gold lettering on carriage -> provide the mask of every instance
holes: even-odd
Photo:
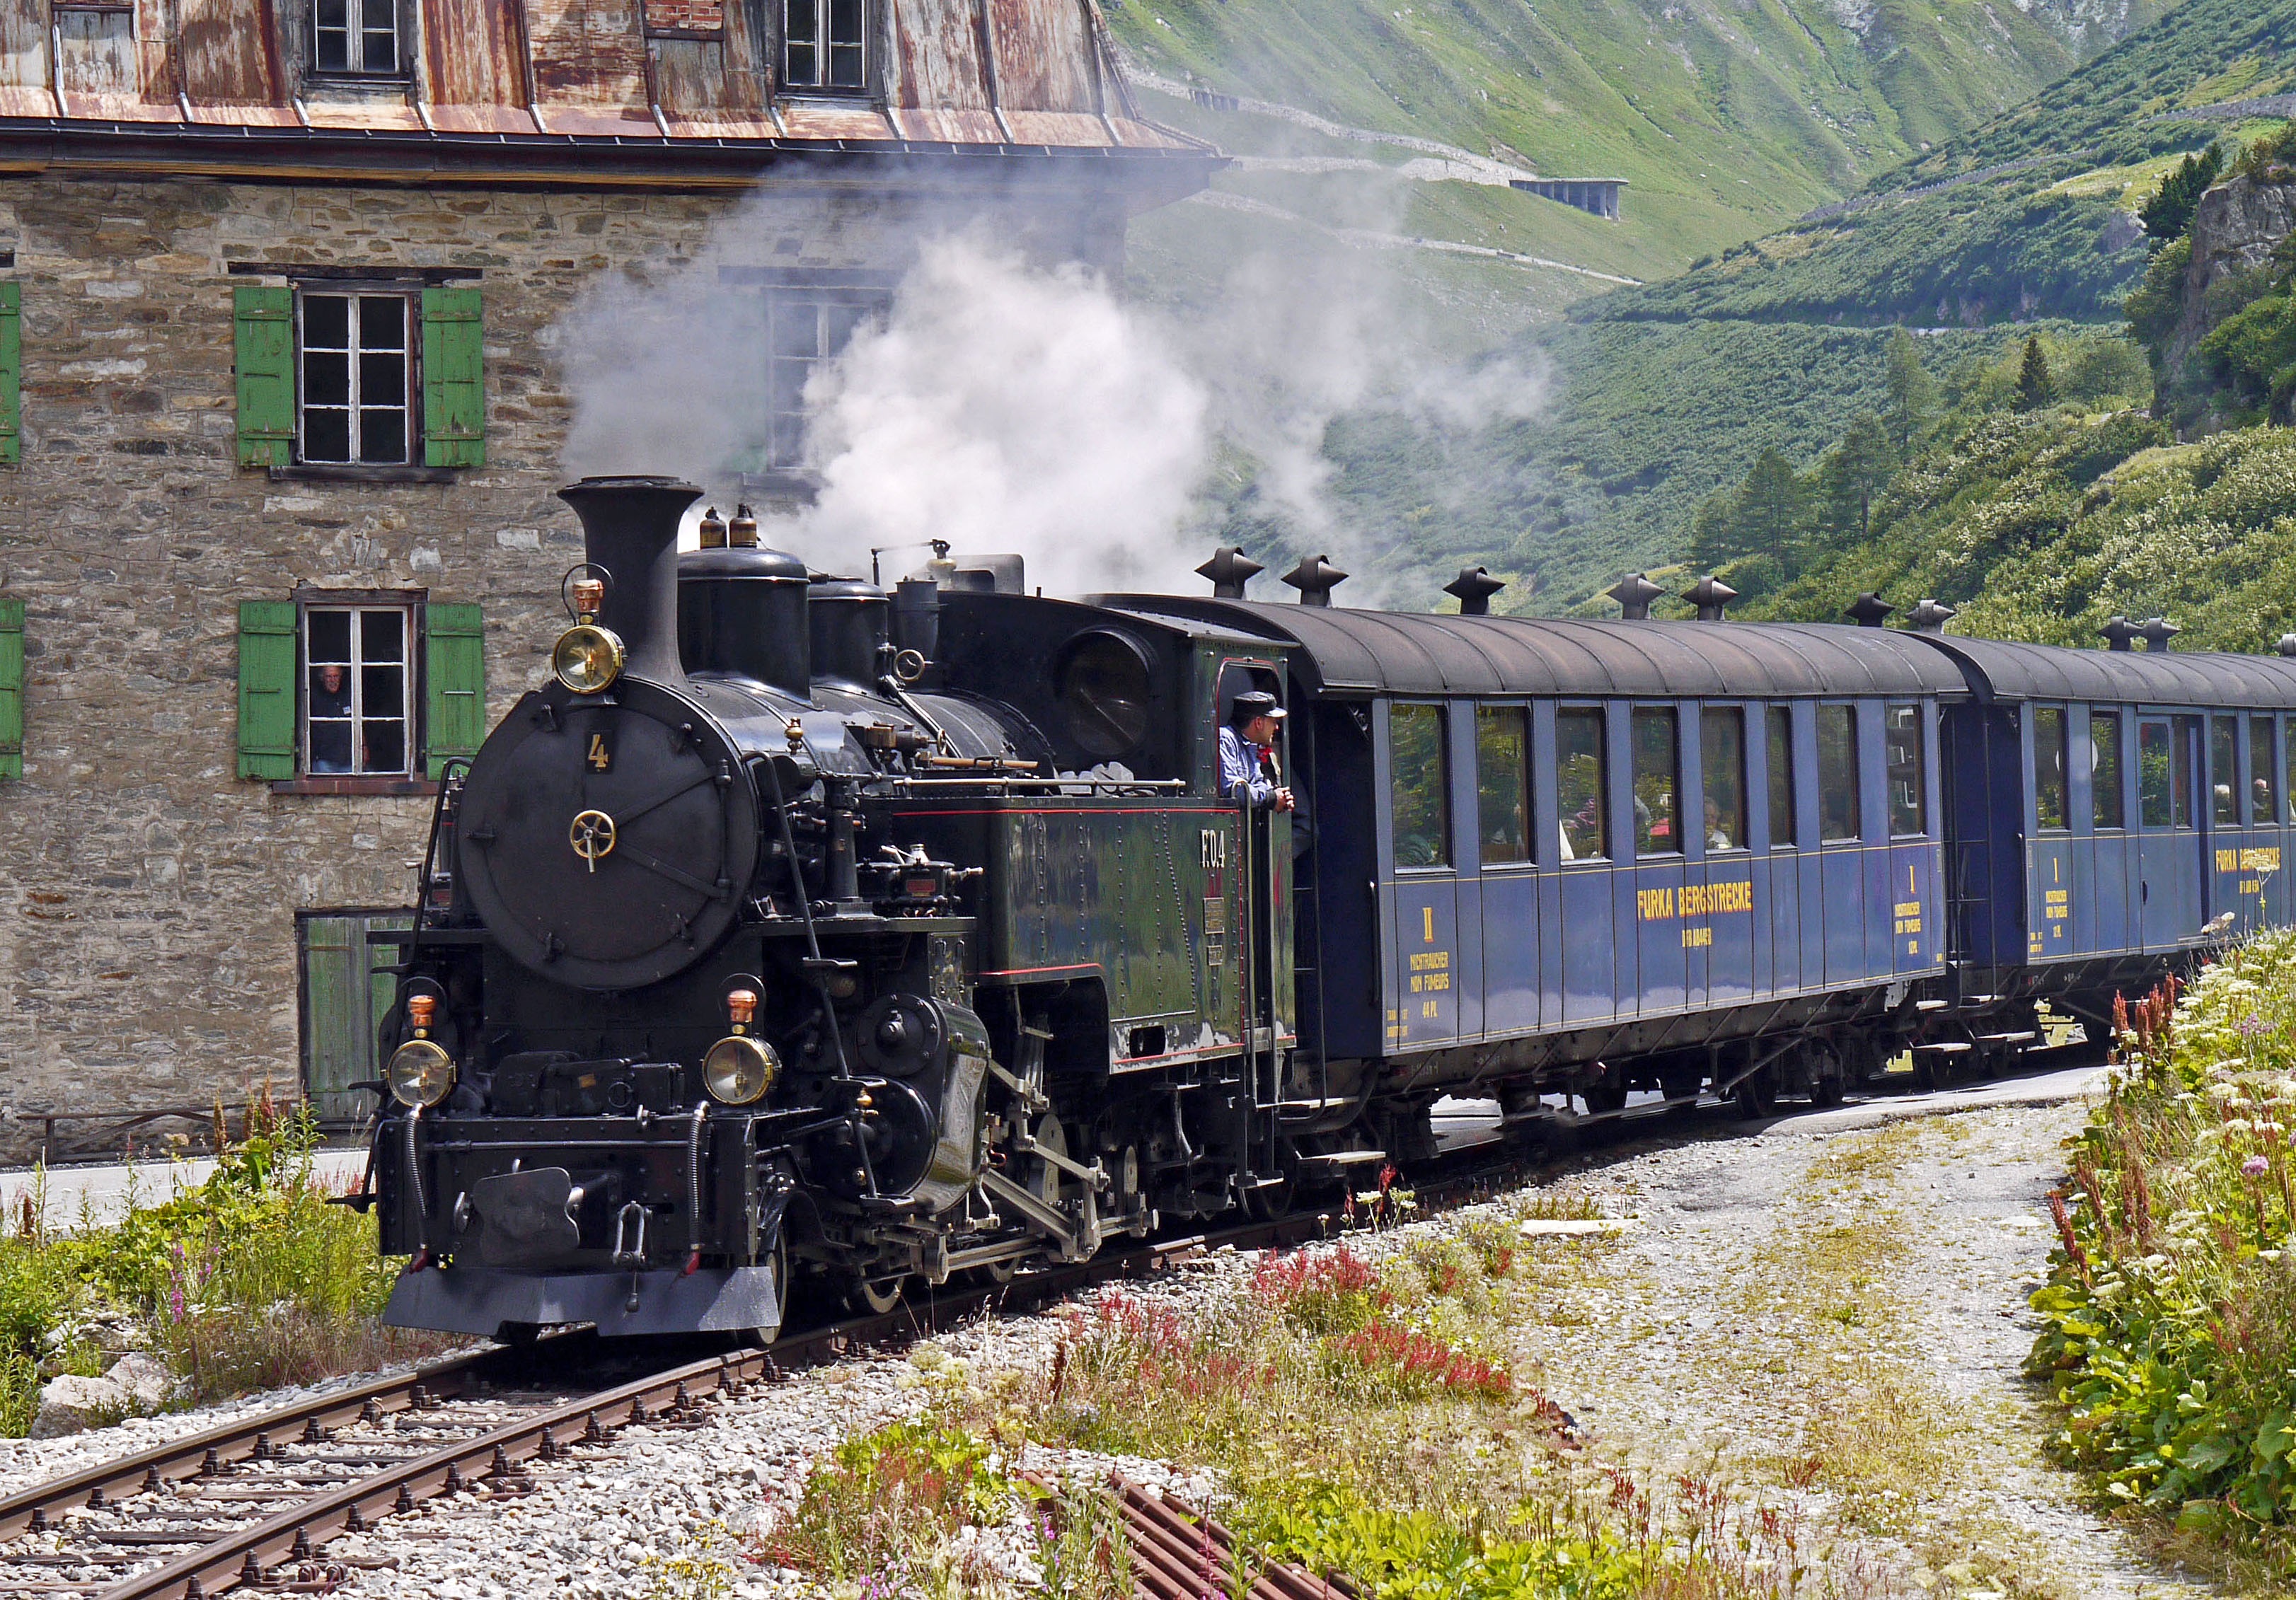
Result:
[[[1751,879],[1684,886],[1679,891],[1668,887],[1637,891],[1637,919],[1648,921],[1701,917],[1735,912],[1751,912],[1752,907]]]

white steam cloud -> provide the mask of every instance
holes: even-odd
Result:
[[[786,527],[786,542],[817,564],[851,566],[868,547],[946,538],[961,552],[1012,551],[1026,557],[1030,580],[1054,594],[1168,583],[1208,449],[1206,389],[1177,363],[1170,339],[1081,267],[1039,270],[968,233],[929,242],[882,325],[863,328],[841,360],[821,370],[806,394],[823,486],[816,504]]]
[[[1357,576],[1342,597],[1357,606],[1382,600],[1401,531],[1360,525],[1334,486],[1333,425],[1383,415],[1443,453],[1496,421],[1536,416],[1549,399],[1546,371],[1506,359],[1464,363],[1441,353],[1428,306],[1395,254],[1310,233],[1242,257],[1195,304],[1157,308],[1124,298],[1086,267],[1041,267],[978,228],[926,233],[885,315],[861,326],[840,357],[820,365],[805,392],[807,438],[821,488],[810,507],[768,520],[766,539],[829,571],[867,572],[871,548],[888,548],[887,579],[917,566],[924,541],[945,538],[961,553],[1019,552],[1046,593],[1196,586],[1190,571],[1238,518],[1262,559],[1322,550]],[[752,267],[778,228],[762,207],[733,219],[698,256],[651,283],[600,282],[554,331],[575,404],[565,462],[574,471],[679,472],[730,502],[733,473],[758,458],[771,429],[765,306]],[[1437,494],[1464,501],[1468,466]]]

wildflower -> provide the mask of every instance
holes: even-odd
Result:
[[[2244,1176],[2252,1179],[2262,1178],[2269,1170],[2269,1163],[2262,1155],[2251,1155],[2243,1163],[2241,1170]]]

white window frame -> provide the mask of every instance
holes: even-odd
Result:
[[[890,292],[862,288],[775,286],[766,290],[767,435],[763,448],[767,469],[777,473],[802,473],[816,466],[807,436],[802,382],[790,392],[782,381],[783,365],[803,369],[808,381],[815,371],[840,356],[853,336],[873,318],[883,314],[890,304]],[[781,354],[781,334],[786,319],[795,316],[812,318],[814,355],[787,355]],[[832,338],[832,310],[857,312],[842,340]],[[795,406],[783,404],[783,395],[793,391]],[[784,439],[794,437],[794,448],[784,447]]]
[[[419,371],[421,298],[418,291],[398,287],[313,282],[296,286],[296,457],[299,463],[332,467],[406,467],[419,461]],[[402,343],[396,352],[401,358],[402,385],[396,407],[369,406],[363,394],[360,302],[371,299],[396,299],[402,306]],[[313,298],[346,299],[347,407],[312,405],[307,377],[308,357],[312,352],[307,317],[308,302]],[[390,461],[368,459],[362,453],[363,411],[396,408],[403,417],[401,453]],[[340,458],[314,455],[309,448],[308,418],[313,409],[327,411],[347,409],[347,454]],[[321,354],[335,353],[335,347],[322,347]]]
[[[298,632],[298,769],[306,776],[321,778],[369,776],[411,777],[417,761],[416,695],[417,602],[395,603],[361,600],[340,603],[306,603],[299,611]],[[317,614],[348,616],[349,661],[346,664],[348,717],[316,719],[323,722],[346,722],[350,731],[350,765],[343,771],[321,771],[313,766],[311,688],[314,672],[333,663],[311,660],[311,618]],[[395,715],[402,730],[402,762],[396,767],[370,767],[366,763],[365,722],[394,720],[392,710],[370,708],[365,702],[364,616],[384,613],[399,618],[401,632],[399,702]]]
[[[397,0],[342,0],[347,27],[341,30],[324,28],[320,20],[321,0],[311,0],[313,71],[325,77],[399,77],[406,69]],[[345,37],[348,59],[343,65],[325,65],[323,60],[322,39],[327,33],[340,33]],[[390,38],[391,61],[388,67],[367,66],[365,45],[371,37],[384,36]]]
[[[872,0],[782,0],[780,10],[782,44],[781,69],[783,88],[792,92],[837,95],[863,94],[868,89],[873,64],[870,46]],[[837,52],[857,52],[857,68],[849,81],[832,81],[832,58]],[[857,26],[850,38],[833,37],[829,30],[838,10],[849,5]],[[799,78],[792,66],[799,49],[811,50],[815,67],[809,77]],[[799,8],[810,8],[815,21],[809,35],[801,37],[796,30]]]

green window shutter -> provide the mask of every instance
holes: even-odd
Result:
[[[20,286],[13,282],[0,282],[0,462],[15,463],[20,461]]]
[[[485,420],[480,298],[479,290],[430,287],[422,293],[424,461],[433,467],[478,467],[485,465]]]
[[[426,717],[425,756],[427,775],[436,781],[447,760],[474,756],[486,734],[485,667],[482,610],[477,604],[430,604],[426,607],[425,703]]]
[[[293,602],[246,601],[240,608],[239,775],[243,779],[287,780],[296,776],[296,729],[297,608]]]
[[[20,780],[22,775],[23,706],[24,662],[23,638],[25,608],[23,600],[0,598],[0,780]]]
[[[234,307],[238,459],[242,467],[291,466],[295,433],[295,374],[292,289],[242,284],[234,287]]]

